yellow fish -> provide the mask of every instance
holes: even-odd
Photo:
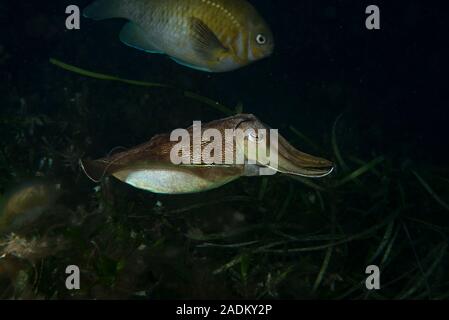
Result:
[[[112,18],[124,18],[130,20],[121,31],[120,36],[121,41],[127,45],[151,53],[165,54],[182,65],[203,71],[212,72],[224,72],[234,70],[271,55],[274,48],[274,41],[272,33],[268,25],[252,5],[245,0],[98,0],[84,10],[84,16],[97,20]]]

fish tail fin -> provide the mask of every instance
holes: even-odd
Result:
[[[124,11],[124,6],[126,2],[121,0],[97,0],[92,3],[83,10],[83,16],[95,20],[100,20],[112,18],[126,18]]]
[[[96,161],[88,160],[84,160],[80,159],[79,162],[80,167],[89,179],[96,183],[100,183],[104,176],[108,174],[107,166],[103,163]]]

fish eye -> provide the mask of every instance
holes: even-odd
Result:
[[[258,34],[256,38],[257,43],[261,45],[263,45],[267,43],[267,38],[262,34]]]

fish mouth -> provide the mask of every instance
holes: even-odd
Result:
[[[284,137],[278,136],[278,161],[277,166],[273,166],[269,165],[267,166],[276,171],[281,173],[305,177],[312,178],[319,178],[327,176],[333,172],[335,167],[333,162],[331,161],[302,152],[293,147]]]

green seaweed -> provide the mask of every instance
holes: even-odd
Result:
[[[426,182],[416,171],[412,170],[412,172],[427,192],[434,198],[437,203],[447,210],[449,210],[449,205],[438,196],[433,190]]]
[[[124,83],[130,85],[140,86],[154,88],[165,88],[174,90],[178,91],[174,86],[166,84],[157,83],[125,79],[113,76],[86,70],[63,62],[53,58],[50,58],[50,63],[55,65],[62,69],[88,77],[100,80],[114,81]],[[236,113],[229,108],[209,98],[200,95],[190,91],[181,91],[185,97],[199,101],[227,115],[233,115]]]
[[[111,102],[104,99],[109,111],[99,116],[87,104],[97,96],[96,82],[83,85],[82,77],[76,77],[62,88],[54,86],[55,103],[60,107],[44,115],[11,112],[1,116],[3,137],[0,149],[1,193],[20,180],[37,175],[61,177],[65,195],[48,216],[29,230],[22,230],[19,239],[6,234],[0,238],[0,256],[9,248],[20,249],[20,243],[64,243],[64,251],[50,250],[42,256],[21,258],[14,278],[0,281],[0,297],[6,298],[85,299],[169,299],[180,298],[257,299],[310,298],[329,299],[448,299],[449,279],[446,272],[448,226],[447,219],[448,170],[372,152],[369,156],[351,153],[341,147],[348,144],[336,132],[341,117],[323,134],[331,138],[328,146],[317,143],[292,126],[288,127],[300,142],[323,154],[334,154],[338,169],[326,179],[313,179],[278,177],[247,178],[208,193],[172,197],[140,192],[109,179],[96,186],[83,177],[77,166],[67,165],[69,158],[77,159],[79,154],[91,154],[93,149],[100,153],[111,146],[98,143],[98,130],[107,128],[111,121],[123,121],[123,115],[142,118],[152,126],[158,123],[146,120],[159,107],[168,108],[164,98],[154,101],[146,101],[139,110],[110,109]],[[185,108],[194,107],[198,100],[207,105],[205,117],[217,111],[226,115],[244,111],[240,106],[229,108],[207,98],[166,85],[121,79],[84,70],[53,59],[52,64],[71,72],[95,79],[159,89],[161,97],[172,92],[185,101]],[[74,262],[79,265],[83,273],[83,289],[72,294],[65,289],[63,267]],[[381,270],[381,291],[367,291],[365,269],[368,264],[377,264]],[[157,130],[137,131],[129,125],[126,141]],[[42,170],[38,167],[43,158],[53,160],[53,167]],[[25,254],[34,247],[26,246]]]
[[[381,156],[374,159],[373,160],[354,171],[339,181],[335,183],[334,187],[339,187],[369,172],[373,170],[374,166],[375,167],[384,161],[384,158],[385,157]]]

